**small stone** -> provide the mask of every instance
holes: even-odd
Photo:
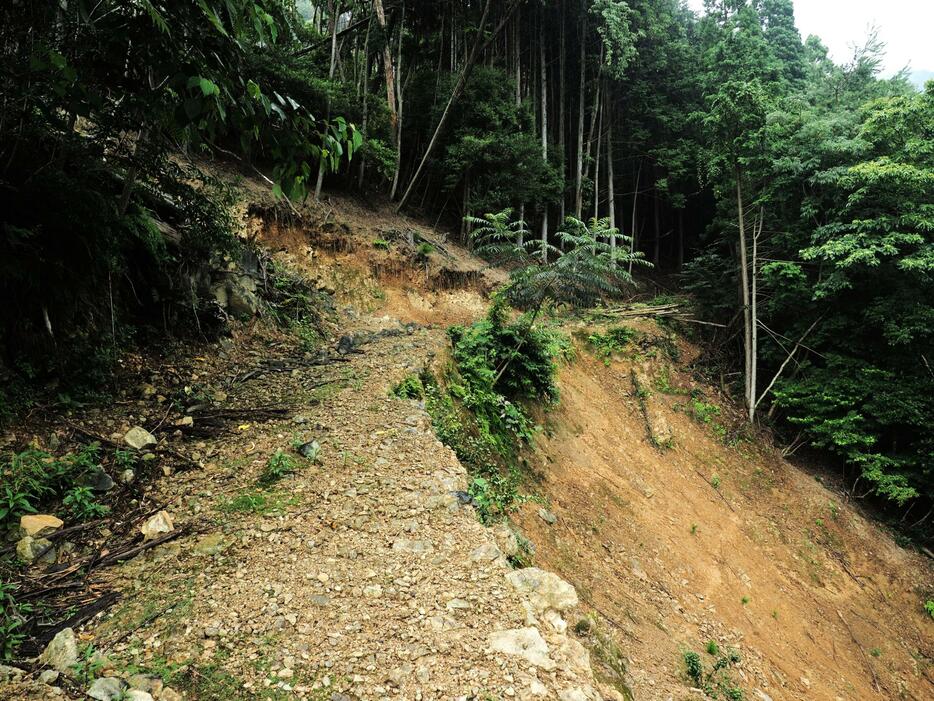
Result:
[[[149,693],[145,691],[137,689],[132,689],[124,693],[122,699],[126,701],[153,701],[153,696]]]
[[[124,435],[124,441],[136,450],[144,450],[153,447],[157,445],[157,441],[155,437],[143,428],[139,426],[134,426]]]
[[[176,691],[170,687],[164,687],[159,696],[159,701],[184,701],[180,693]]]
[[[394,542],[392,546],[393,551],[406,552],[414,554],[426,554],[432,552],[434,548],[430,541],[426,541],[403,539],[399,539]]]
[[[24,675],[24,671],[16,667],[0,664],[0,680],[4,680],[9,679],[18,680]]]
[[[128,469],[123,470],[120,476],[120,479],[123,484],[131,484],[135,480],[136,476],[134,469],[126,468]]]
[[[475,562],[493,561],[502,556],[502,553],[495,543],[486,543],[473,550],[470,555],[470,559]]]
[[[192,416],[184,416],[184,417],[176,421],[174,425],[179,428],[190,427],[194,426],[194,420]]]
[[[41,514],[29,514],[21,517],[20,522],[20,527],[23,531],[23,535],[35,537],[44,536],[56,531],[63,526],[63,521],[53,515]]]
[[[140,396],[144,399],[148,399],[155,396],[157,394],[157,390],[152,384],[146,383],[142,383],[139,387]]]
[[[85,474],[79,481],[80,486],[84,486],[96,492],[102,493],[111,490],[115,484],[112,478],[102,468],[97,468]]]
[[[55,683],[58,679],[60,675],[60,672],[51,669],[47,669],[40,673],[38,677],[39,682],[47,685],[51,685]]]
[[[546,523],[550,525],[555,524],[557,520],[557,516],[552,512],[544,508],[540,508],[538,511],[538,516]]]
[[[125,682],[121,679],[114,677],[103,677],[95,680],[87,692],[87,696],[98,701],[111,701],[124,698]]]
[[[164,509],[148,519],[141,527],[141,531],[146,541],[153,539],[163,534],[171,532],[174,528],[174,524],[172,518]]]
[[[72,672],[72,666],[76,664],[78,659],[78,652],[77,641],[73,629],[65,628],[56,634],[40,656],[39,663],[63,673],[68,674]]]
[[[222,533],[212,533],[204,536],[197,541],[193,548],[194,553],[201,555],[212,556],[221,553],[226,547]]]
[[[375,585],[369,585],[363,588],[363,593],[365,597],[372,598],[379,598],[382,594],[382,587],[377,584]]]

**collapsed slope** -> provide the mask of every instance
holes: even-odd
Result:
[[[528,504],[515,520],[536,546],[536,562],[570,580],[598,618],[617,634],[629,658],[636,699],[695,698],[685,677],[684,652],[697,651],[708,670],[716,658],[703,651],[712,640],[720,651],[736,647],[743,659],[732,676],[750,699],[790,700],[925,699],[934,695],[932,622],[921,606],[933,580],[930,560],[896,545],[891,536],[849,504],[846,497],[786,462],[766,438],[735,431],[742,422],[712,388],[692,378],[689,365],[697,351],[680,338],[677,351],[666,354],[664,344],[629,344],[604,364],[581,343],[577,359],[560,371],[561,404],[541,418],[546,427],[537,445],[538,488],[558,520],[550,526]],[[643,340],[668,336],[654,321],[644,318],[631,324]],[[582,338],[604,329],[577,330]]]

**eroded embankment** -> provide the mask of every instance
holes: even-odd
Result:
[[[743,661],[728,664],[733,682],[724,682],[720,697],[732,688],[745,690],[746,698],[823,700],[889,698],[923,699],[932,697],[932,621],[923,613],[923,592],[933,579],[929,560],[897,546],[889,535],[848,505],[846,499],[785,462],[765,438],[741,430],[741,421],[713,389],[695,381],[685,369],[694,349],[680,339],[677,353],[630,343],[602,363],[584,343],[576,361],[560,371],[561,404],[541,418],[546,427],[537,444],[538,488],[558,520],[551,526],[539,517],[537,505],[525,505],[515,521],[536,546],[536,562],[573,582],[585,602],[623,642],[637,699],[691,698],[683,654],[695,651],[707,674],[728,649],[737,649]],[[654,322],[643,320],[632,323],[641,338],[660,334]],[[602,330],[584,330],[582,338]]]

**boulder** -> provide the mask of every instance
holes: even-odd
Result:
[[[538,515],[543,521],[549,525],[554,525],[557,520],[557,516],[552,512],[544,508],[540,508],[538,511]]]
[[[541,611],[551,608],[561,612],[578,604],[578,597],[573,586],[553,573],[547,572],[537,568],[531,567],[512,571],[506,575],[507,580],[519,591],[527,594],[532,605]]]
[[[497,631],[490,635],[489,643],[492,651],[520,657],[524,659],[529,663],[545,670],[555,669],[555,662],[548,656],[549,650],[547,644],[537,629],[533,627],[526,628]]]
[[[150,433],[140,426],[134,426],[124,435],[124,440],[128,445],[137,450],[144,450],[153,447],[157,445],[157,439]]]
[[[103,677],[95,680],[86,693],[87,696],[98,701],[109,701],[122,700],[128,697],[124,691],[126,684],[123,680],[115,677]],[[152,697],[147,694],[151,700]]]
[[[38,537],[48,535],[60,529],[63,525],[63,521],[53,515],[43,514],[29,514],[21,517],[20,522],[20,526],[24,536]]]
[[[25,536],[17,542],[16,547],[17,556],[22,562],[31,563],[37,560],[46,563],[54,563],[57,558],[57,553],[50,540],[43,538],[34,538],[31,536]]]
[[[172,518],[169,513],[163,510],[151,517],[142,525],[140,529],[146,541],[151,540],[174,530],[174,524]]]
[[[39,657],[40,664],[47,666],[54,670],[68,675],[73,673],[73,667],[78,661],[78,648],[75,634],[72,628],[64,628],[54,637]]]

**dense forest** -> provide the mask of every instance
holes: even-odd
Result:
[[[559,232],[568,218],[605,220],[602,236],[629,248],[626,259],[651,262],[640,270],[671,290],[690,294],[698,318],[709,323],[711,353],[752,421],[776,427],[789,445],[808,444],[836,457],[856,496],[874,495],[899,506],[905,524],[923,525],[932,512],[934,444],[934,83],[920,93],[902,76],[879,78],[885,48],[874,33],[860,40],[846,64],[834,63],[818,37],[800,37],[790,0],[709,0],[701,17],[676,0],[574,0],[563,2],[464,0],[197,0],[80,1],[65,3],[5,3],[0,10],[0,253],[2,412],[29,398],[30,384],[75,372],[103,373],[120,348],[144,336],[147,325],[177,330],[213,324],[203,288],[203,269],[233,246],[227,212],[231,193],[201,165],[205,158],[224,158],[266,178],[277,196],[297,202],[322,198],[328,188],[381,195],[400,210],[456,229],[466,241],[484,215],[501,212],[546,255],[560,256]]]

